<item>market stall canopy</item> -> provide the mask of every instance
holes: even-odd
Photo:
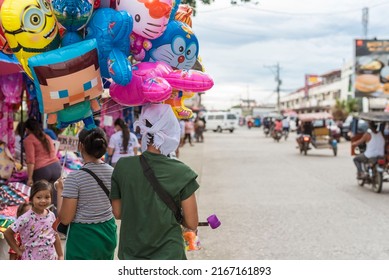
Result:
[[[331,119],[333,118],[331,114],[326,112],[319,112],[317,113],[313,113],[299,114],[298,117],[300,120],[300,121],[304,122],[317,120],[324,119]]]
[[[23,70],[20,64],[14,55],[8,55],[1,52],[0,53],[0,76],[3,75],[7,75],[22,72]]]

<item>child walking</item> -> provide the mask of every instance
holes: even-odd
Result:
[[[26,202],[27,203],[20,204],[17,209],[16,217],[18,218],[29,210],[31,209],[31,204]],[[11,248],[9,250],[9,259],[12,260],[20,260],[22,256],[18,256],[16,252]],[[20,235],[19,233],[15,233],[14,236],[14,238],[18,247],[20,248],[22,246],[21,242]]]
[[[55,214],[46,208],[51,205],[52,186],[47,180],[41,180],[34,183],[31,189],[30,200],[32,208],[22,215],[5,231],[4,235],[8,244],[16,253],[23,260],[48,260],[63,259],[63,253],[59,236],[55,231],[52,226],[55,220]],[[19,232],[22,246],[20,248],[15,240],[14,234]]]

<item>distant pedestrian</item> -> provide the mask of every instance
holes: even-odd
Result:
[[[194,124],[195,130],[195,134],[196,142],[203,142],[204,140],[203,133],[205,126],[205,124],[203,120],[202,120],[198,117],[197,116]]]
[[[119,118],[115,120],[114,125],[116,131],[111,137],[109,141],[108,150],[108,154],[111,158],[111,165],[114,167],[117,162],[121,157],[137,155],[139,146],[138,140],[135,134],[131,132],[128,126],[123,119]]]
[[[185,123],[186,123],[182,118],[179,122],[180,126],[180,142],[179,147],[182,147],[184,143],[185,133]]]
[[[52,227],[55,220],[55,216],[54,213],[47,209],[50,205],[52,201],[52,186],[47,180],[41,180],[34,183],[31,188],[30,200],[32,204],[32,208],[22,215],[5,231],[4,235],[9,246],[16,252],[17,256],[21,256],[21,260],[48,260],[63,259],[63,253],[59,236]],[[20,234],[22,246],[19,247],[14,237],[15,232]]]
[[[193,146],[192,141],[192,136],[194,133],[194,124],[192,120],[185,119],[185,135],[183,143],[184,146],[186,142],[186,140],[187,138],[190,145],[191,146]]]

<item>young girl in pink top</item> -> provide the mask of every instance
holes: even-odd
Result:
[[[41,180],[34,183],[31,189],[30,200],[32,204],[32,208],[22,215],[5,231],[4,235],[7,242],[10,246],[22,260],[48,260],[63,259],[63,253],[59,236],[55,231],[52,226],[55,220],[55,214],[46,208],[51,204],[51,199],[52,187],[50,183],[45,180]],[[15,232],[20,234],[22,247],[19,247],[14,237]]]
[[[26,202],[27,203],[24,203],[19,205],[17,210],[17,214],[16,218],[18,218],[29,210],[31,209],[31,204]],[[20,260],[21,258],[22,257],[18,256],[16,252],[11,248],[9,250],[9,259],[12,260]],[[19,233],[15,233],[14,237],[17,245],[20,247],[22,246],[21,242],[20,235]]]

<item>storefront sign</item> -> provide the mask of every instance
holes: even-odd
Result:
[[[367,40],[357,39],[355,42],[355,82],[354,80],[355,97],[380,97],[389,98],[389,66],[388,62],[389,58],[389,40]]]
[[[78,142],[79,142],[77,137],[71,136],[59,135],[58,138],[58,140],[60,144],[59,149],[65,151],[71,151],[75,152],[78,151]]]

